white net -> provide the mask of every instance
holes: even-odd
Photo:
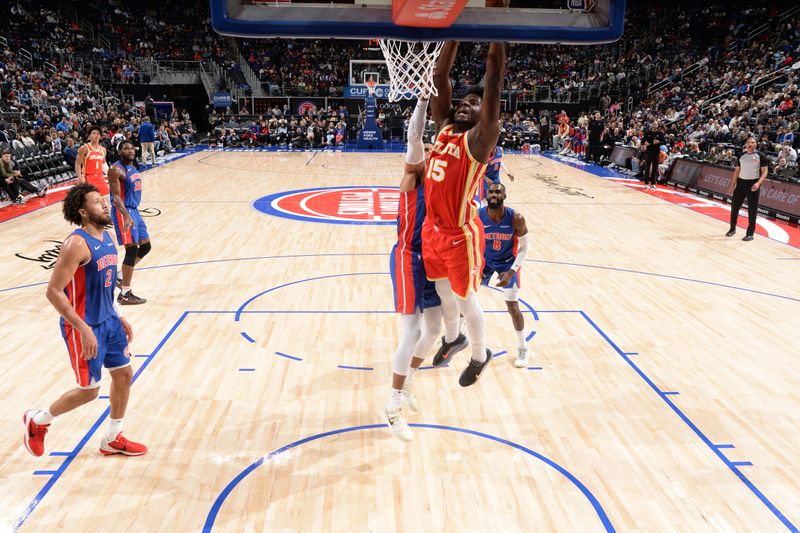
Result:
[[[404,98],[409,99],[429,98],[438,94],[433,84],[433,69],[444,42],[414,42],[391,39],[378,39],[388,67],[390,76],[390,89],[388,97],[390,101],[394,102]]]

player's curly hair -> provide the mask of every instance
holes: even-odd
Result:
[[[82,183],[72,187],[68,192],[63,202],[62,209],[64,217],[70,223],[80,226],[82,223],[82,219],[79,210],[83,208],[85,203],[86,197],[90,192],[99,192],[97,188],[93,185],[88,183]]]

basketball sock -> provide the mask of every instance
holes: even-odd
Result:
[[[123,286],[121,289],[121,294],[124,295],[128,294],[131,290],[132,289],[128,286]]]
[[[486,361],[485,330],[483,312],[478,302],[477,295],[471,291],[464,300],[459,299],[457,302],[459,310],[466,320],[467,331],[472,350],[472,359],[477,362],[482,363]]]
[[[518,345],[517,343],[518,348],[526,348],[526,340],[524,332],[524,330],[518,330],[520,331],[515,330],[515,333],[517,337]]]
[[[123,419],[117,419],[109,418],[109,423],[106,432],[105,436],[106,440],[111,441],[115,440],[117,436],[122,432],[123,426]]]
[[[413,350],[413,356],[423,359],[430,354],[434,345],[440,336],[441,328],[442,313],[441,306],[437,306],[432,308],[426,308],[423,313],[423,322],[421,330],[421,334]]]
[[[400,341],[393,356],[393,360],[392,369],[393,373],[402,376],[406,375],[413,355],[414,348],[420,337],[420,324],[422,316],[420,312],[413,314],[405,314],[401,315],[401,320],[402,328]]]
[[[445,342],[451,343],[455,341],[459,334],[459,316],[458,303],[453,293],[449,281],[446,279],[435,281],[436,290],[441,300],[441,307],[445,328]]]
[[[402,389],[392,389],[387,406],[387,411],[396,411],[400,409],[402,405]]]
[[[51,423],[54,417],[49,410],[38,411],[34,416],[33,420],[35,424],[40,425],[47,425]]]

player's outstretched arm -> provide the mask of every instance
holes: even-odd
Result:
[[[425,164],[425,150],[423,140],[427,116],[428,100],[422,99],[418,100],[413,113],[409,121],[407,136],[407,147],[404,170],[404,175],[400,185],[400,192],[407,192],[412,190],[416,187],[424,172]]]
[[[454,41],[449,41],[444,44],[441,52],[434,66],[433,77],[434,87],[436,88],[438,95],[431,98],[431,107],[432,117],[436,125],[436,133],[452,122],[453,107],[452,106],[452,88],[450,79],[450,75],[455,59],[458,46],[458,42]]]
[[[499,42],[494,42],[489,45],[486,63],[483,96],[481,100],[481,109],[477,124],[470,131],[468,137],[469,148],[473,157],[481,162],[486,162],[499,137],[500,129],[498,120],[500,115],[500,100],[506,69],[506,50],[505,43]]]

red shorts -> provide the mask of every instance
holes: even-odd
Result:
[[[107,178],[101,174],[102,175],[97,176],[93,175],[86,175],[86,182],[93,185],[97,188],[101,195],[105,195],[109,194],[109,188]]]
[[[480,286],[484,264],[484,251],[485,245],[483,225],[478,216],[466,225],[458,228],[443,228],[437,227],[426,219],[422,229],[423,253],[423,258],[428,279],[433,280],[448,279],[454,293],[462,298],[466,298],[470,291],[476,292]]]

